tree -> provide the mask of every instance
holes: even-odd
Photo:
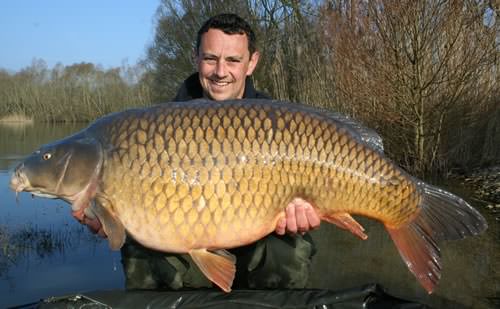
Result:
[[[43,60],[35,60],[31,65],[14,74],[0,70],[0,95],[5,102],[0,109],[0,116],[14,115],[33,117],[39,121],[64,122],[91,121],[100,116],[132,106],[146,105],[151,103],[150,81],[142,64],[131,67],[125,64],[120,68],[111,68],[106,70],[91,63],[78,63],[67,66],[58,63],[53,69],[49,69]]]
[[[493,44],[495,34],[492,28],[484,24],[485,5],[474,1],[347,1],[325,14],[325,21],[329,26],[325,36],[336,53],[334,61],[338,77],[338,92],[344,101],[352,103],[352,112],[371,123],[376,123],[379,130],[386,136],[391,136],[387,146],[393,157],[402,159],[402,163],[422,175],[441,166],[450,150],[442,146],[451,146],[459,141],[443,141],[451,135],[447,132],[457,125],[456,120],[448,118],[456,111],[466,112],[467,121],[459,121],[459,125],[467,125],[478,116],[472,112],[485,111],[480,107],[486,104],[487,94],[491,93],[493,85],[483,83],[490,75],[496,50]]]

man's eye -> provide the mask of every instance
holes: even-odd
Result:
[[[203,59],[205,60],[203,61],[210,63],[215,63],[216,61],[216,59],[215,58],[207,57]]]

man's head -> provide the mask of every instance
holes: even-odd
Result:
[[[253,73],[259,59],[259,54],[256,50],[256,40],[254,32],[246,21],[234,14],[222,14],[213,17],[206,21],[198,33],[196,51],[196,60],[199,73],[200,82],[206,96],[214,100],[238,99],[243,97],[245,86],[245,79]]]

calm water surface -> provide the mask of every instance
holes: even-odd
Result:
[[[16,161],[35,150],[39,145],[65,136],[77,131],[84,126],[56,125],[39,125],[24,127],[14,127],[0,124],[0,307],[30,303],[49,296],[60,296],[65,294],[104,289],[123,289],[124,283],[119,252],[111,252],[106,242],[93,235],[71,217],[69,205],[61,201],[37,198],[33,199],[27,194],[20,194],[17,203],[15,194],[8,189],[9,173]],[[490,227],[484,235],[475,238],[441,244],[443,259],[442,279],[435,293],[430,296],[425,293],[403,263],[392,242],[380,224],[363,218],[359,220],[365,227],[370,239],[362,242],[350,234],[325,224],[313,234],[318,247],[318,252],[314,259],[310,287],[337,290],[359,286],[368,283],[381,283],[391,295],[426,303],[436,308],[498,308],[500,295],[500,241],[499,224],[491,214],[486,213],[480,209],[487,218]]]

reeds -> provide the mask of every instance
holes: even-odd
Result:
[[[7,273],[8,269],[22,261],[28,261],[32,258],[49,258],[55,254],[64,255],[68,252],[84,243],[89,244],[94,247],[104,240],[90,233],[84,226],[80,226],[64,227],[64,229],[50,228],[41,227],[31,224],[16,230],[9,229],[5,226],[0,225],[0,278]]]

